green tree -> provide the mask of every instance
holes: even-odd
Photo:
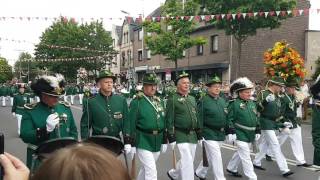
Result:
[[[30,54],[26,52],[22,52],[19,56],[18,61],[15,62],[14,67],[14,75],[19,78],[24,82],[27,82],[34,79],[38,75],[40,75],[40,70],[38,66],[39,64],[39,62],[35,61],[35,59]]]
[[[196,0],[200,2],[207,11],[204,13],[217,15],[222,14],[236,14],[240,12],[248,13],[249,12],[272,12],[275,14],[272,16],[268,15],[266,18],[264,13],[259,14],[254,17],[245,17],[241,16],[239,19],[237,15],[233,18],[213,19],[212,22],[219,29],[224,29],[227,35],[233,35],[237,42],[238,46],[237,53],[236,66],[237,68],[235,72],[236,77],[238,77],[240,69],[241,57],[242,45],[245,40],[250,36],[256,35],[257,29],[264,28],[268,28],[272,29],[277,28],[281,25],[281,20],[282,20],[292,15],[280,16],[276,16],[276,11],[284,11],[293,9],[296,5],[296,0]]]
[[[316,80],[316,79],[320,73],[320,57],[318,57],[318,59],[316,61],[316,68],[315,72],[312,77],[312,79]]]
[[[111,61],[113,56],[117,53],[112,46],[112,39],[110,33],[105,30],[102,23],[98,21],[84,24],[79,24],[73,20],[68,20],[62,17],[61,19],[45,30],[45,31],[40,38],[40,43],[36,47],[35,53],[36,59],[67,59],[89,57],[98,57],[93,59],[62,61],[48,61],[44,62],[40,61],[40,68],[46,68],[50,71],[64,74],[68,80],[74,80],[76,77],[77,69],[83,67],[92,73],[95,73]],[[52,48],[51,45],[76,48],[81,48],[83,50],[66,48]]]
[[[12,80],[13,77],[12,68],[8,63],[8,61],[4,58],[0,57],[0,83],[4,83],[10,80]]]
[[[179,18],[166,18],[160,22],[156,22],[146,21],[143,25],[145,31],[152,34],[151,36],[146,36],[145,41],[147,46],[151,51],[152,55],[158,54],[165,55],[166,59],[175,62],[175,71],[177,71],[178,65],[178,60],[184,58],[183,51],[196,45],[201,45],[206,43],[203,37],[198,37],[194,38],[190,37],[190,33],[197,27],[194,21],[190,21],[187,19],[182,20]],[[173,0],[167,0],[165,4],[161,8],[162,16],[171,16],[175,17],[188,16],[192,16],[196,14],[198,10],[198,6],[195,2],[191,1],[187,1],[184,5],[179,1]]]

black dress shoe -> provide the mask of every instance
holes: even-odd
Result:
[[[232,176],[241,178],[243,176],[237,172],[233,172],[227,169],[225,170]]]
[[[173,179],[169,173],[169,171],[167,171],[167,176],[168,176],[170,180],[174,180],[174,177]]]
[[[202,178],[197,175],[195,171],[194,175],[199,179],[202,180],[206,180],[206,178]]]
[[[253,163],[254,168],[260,170],[267,170],[261,166],[255,165]]]
[[[299,167],[309,167],[313,165],[311,164],[306,163],[297,165]]]
[[[265,158],[266,158],[267,161],[273,161],[271,156],[270,156],[266,154]]]
[[[289,171],[281,175],[284,177],[287,177],[295,173],[291,171]]]

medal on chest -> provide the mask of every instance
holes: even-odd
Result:
[[[240,103],[240,107],[241,109],[245,109],[246,108],[246,104],[244,103]]]

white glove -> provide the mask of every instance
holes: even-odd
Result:
[[[258,141],[259,140],[261,135],[259,134],[255,134],[255,141]]]
[[[228,134],[227,137],[226,141],[227,143],[232,144],[236,139],[236,134]]]
[[[236,134],[232,134],[232,142],[235,142],[237,138]]]
[[[293,126],[294,125],[290,122],[285,122],[283,123],[284,127],[288,128],[292,128]]]
[[[267,103],[268,102],[271,102],[275,100],[275,98],[274,94],[269,94],[266,98]]]
[[[289,135],[291,132],[289,128],[287,127],[286,127],[282,129],[282,133]]]
[[[12,112],[13,117],[16,117],[16,113],[14,112]]]
[[[170,142],[170,146],[172,150],[174,150],[176,143],[176,141],[175,141],[171,143]]]
[[[130,153],[132,148],[131,145],[132,144],[125,144],[124,147],[124,151],[126,154]]]
[[[60,119],[59,118],[58,114],[56,113],[52,114],[51,114],[47,117],[46,124],[46,128],[48,132],[52,132],[55,128],[57,124],[58,124]]]
[[[166,144],[162,144],[161,147],[161,151],[160,149],[161,153],[165,153],[167,150],[168,145]]]

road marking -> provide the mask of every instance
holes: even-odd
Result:
[[[316,171],[320,171],[320,166],[313,165],[310,167],[300,167],[302,168],[313,171],[318,172]],[[236,151],[237,150],[236,146],[233,146],[229,144],[223,143],[222,148],[228,149],[234,151]],[[286,158],[287,164],[294,166],[296,166],[296,161],[291,159]],[[251,151],[250,155],[254,156],[257,154],[252,152]],[[275,161],[274,157],[273,159],[272,157],[273,161]]]

